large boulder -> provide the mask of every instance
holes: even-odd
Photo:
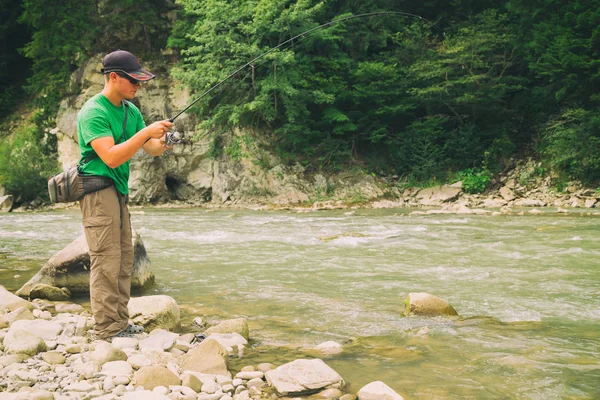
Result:
[[[26,307],[31,310],[33,308],[33,304],[28,301],[21,298],[15,295],[8,291],[2,286],[0,284],[0,311],[4,310],[7,311],[13,311],[21,307]]]
[[[405,302],[405,308],[404,313],[406,316],[411,315],[438,316],[442,315],[457,316],[458,314],[452,306],[447,301],[429,293],[420,292],[422,293],[409,293],[409,294]]]
[[[444,203],[453,201],[457,199],[462,191],[462,189],[457,187],[453,187],[448,185],[444,185],[436,187],[428,188],[421,190],[417,193],[416,198],[421,205],[428,206],[438,206]]]
[[[153,296],[147,296],[131,298],[128,304],[129,315],[132,321],[137,324],[144,326],[148,332],[156,328],[160,328],[168,330],[173,330],[179,328],[180,324],[180,311],[176,302],[172,297],[164,295],[155,295]]]
[[[39,291],[40,285],[47,285],[59,288],[65,288],[73,294],[89,294],[89,275],[90,263],[89,250],[84,233],[68,245],[57,253],[42,267],[43,268],[15,293],[19,296],[33,298],[32,295],[42,296],[46,293],[55,293],[48,291]],[[134,261],[131,286],[133,291],[141,291],[152,286],[155,278],[150,269],[151,262],[148,257],[140,235],[133,231]]]
[[[299,359],[281,366],[273,370],[267,371],[266,376],[267,383],[273,387],[280,396],[300,396],[312,394],[328,388],[342,389],[346,383],[340,375],[320,359]]]

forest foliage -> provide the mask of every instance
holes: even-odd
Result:
[[[19,2],[0,0],[3,18],[0,22],[1,38],[18,37],[27,39],[7,42],[0,60],[0,109],[6,116],[24,89],[35,104],[39,140],[53,121],[60,99],[74,89],[69,83],[69,75],[93,54],[122,48],[157,59],[167,49],[178,53],[178,62],[170,71],[198,96],[256,57],[312,28],[347,16],[383,11],[412,14],[382,15],[344,21],[297,38],[243,68],[192,109],[215,135],[215,146],[223,146],[218,135],[234,128],[248,128],[269,138],[273,150],[288,163],[299,162],[314,169],[339,170],[358,164],[376,173],[402,176],[411,181],[470,179],[472,191],[481,191],[494,175],[506,167],[511,157],[532,156],[542,160],[557,182],[575,179],[594,186],[600,182],[600,4],[593,0],[510,0],[495,2],[484,0],[401,2],[390,0],[315,1],[311,0],[177,0],[175,4],[165,0],[23,0]],[[13,70],[28,71],[28,76],[13,76]],[[44,152],[53,151],[50,142]]]

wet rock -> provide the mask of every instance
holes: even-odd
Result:
[[[249,331],[247,321],[245,318],[240,318],[236,319],[232,319],[223,321],[217,325],[209,328],[204,332],[207,336],[214,333],[228,334],[235,333],[241,335],[244,339],[249,340]]]
[[[456,316],[458,314],[448,302],[436,296],[426,293],[420,292],[422,293],[409,293],[405,303],[405,308],[404,313],[406,316],[411,315],[417,315],[434,316],[443,315]]]
[[[73,294],[89,294],[89,270],[90,266],[89,249],[84,235],[82,234],[70,244],[50,258],[37,274],[15,293],[19,296],[32,298],[32,289],[39,284],[43,284],[58,288],[66,288]],[[134,232],[132,239],[134,246],[134,264],[132,272],[132,290],[141,290],[151,287],[154,282],[154,276],[150,269],[150,262],[140,236]]]
[[[158,386],[163,386],[168,387],[171,385],[181,385],[181,381],[178,376],[165,367],[159,366],[146,366],[148,367],[143,367],[134,373],[134,381],[136,385],[141,386],[145,389],[150,390]]]
[[[343,378],[335,371],[320,359],[299,359],[281,366],[266,373],[266,381],[276,390],[279,395],[286,396],[296,396],[316,393],[324,389],[332,388],[341,389],[345,384]]]
[[[338,343],[334,341],[327,341],[325,342],[320,344],[315,347],[315,349],[322,353],[330,355],[338,354],[342,352],[343,350],[342,346]]]
[[[233,348],[235,347],[239,350],[244,348],[248,343],[246,339],[237,333],[225,334],[214,333],[207,337],[207,339],[216,340],[220,344],[227,350],[228,354],[234,354],[236,353]]]
[[[366,385],[358,391],[357,395],[359,400],[404,400],[404,398],[394,391],[388,386],[384,383],[380,381],[376,381],[370,383]]]
[[[135,323],[145,327],[148,332],[156,328],[171,330],[177,329],[180,325],[180,311],[176,302],[172,297],[164,295],[157,295],[153,296],[147,296],[131,298],[128,304],[128,307],[131,320]]]
[[[182,369],[199,372],[206,374],[225,375],[230,376],[227,366],[227,350],[215,340],[205,340],[184,355],[180,357],[179,364]]]
[[[29,297],[32,299],[40,298],[41,299],[45,299],[53,301],[61,301],[68,300],[71,296],[71,292],[66,288],[61,288],[41,283],[33,286],[30,292]]]

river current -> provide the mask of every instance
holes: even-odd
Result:
[[[181,307],[183,330],[197,315],[212,323],[227,318],[246,317],[250,325],[251,346],[244,358],[232,361],[234,368],[262,362],[282,363],[304,357],[320,357],[346,380],[352,393],[371,381],[381,380],[408,399],[600,399],[600,218],[582,213],[514,216],[409,215],[411,210],[357,210],[300,212],[148,208],[131,208],[133,226],[145,243],[157,284],[145,294],[164,294],[173,297]],[[0,218],[0,284],[15,292],[53,255],[82,233],[79,210],[3,214]],[[404,301],[410,292],[427,292],[445,299],[460,313],[460,318],[403,317]],[[344,345],[344,353],[324,357],[310,349],[330,339]],[[75,300],[88,307],[86,298]]]

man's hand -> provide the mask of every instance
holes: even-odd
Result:
[[[146,127],[147,133],[149,138],[153,138],[158,139],[164,136],[165,133],[168,132],[173,125],[169,120],[164,120],[160,121],[157,121]]]

